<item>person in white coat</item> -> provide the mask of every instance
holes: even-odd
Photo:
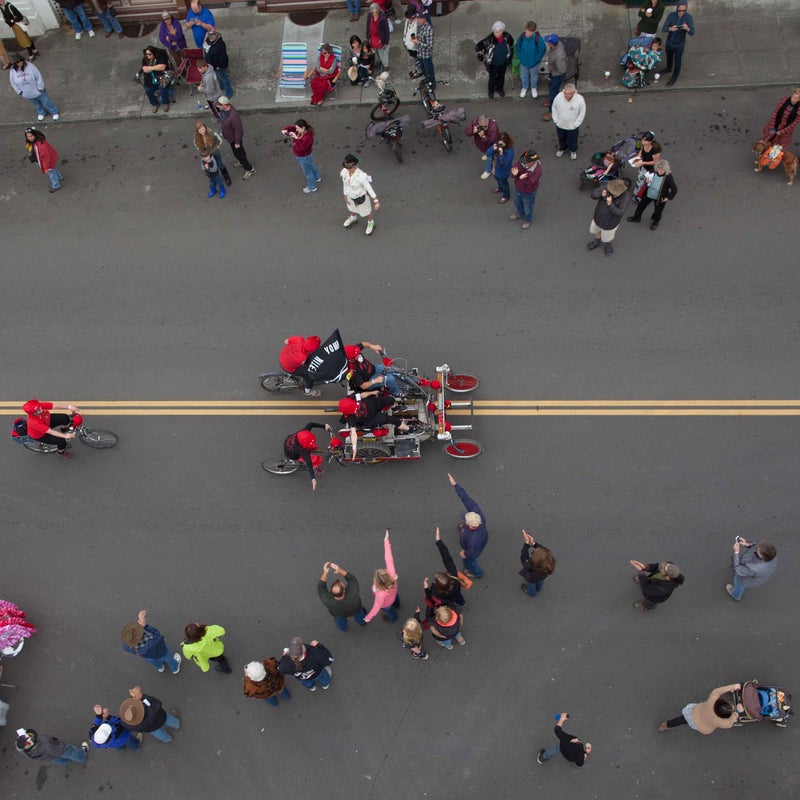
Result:
[[[558,142],[556,157],[561,158],[568,149],[572,160],[577,159],[577,152],[580,126],[585,118],[586,110],[585,98],[576,91],[575,83],[567,83],[554,100],[551,112],[553,121],[556,127]]]
[[[371,184],[371,177],[358,167],[359,160],[355,155],[349,154],[344,157],[342,170],[340,174],[343,184],[343,195],[349,215],[343,224],[347,229],[357,222],[359,217],[367,217],[366,235],[371,235],[375,225],[372,214],[373,202],[375,210],[380,210],[380,203]]]

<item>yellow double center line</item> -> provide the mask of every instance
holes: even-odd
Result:
[[[800,400],[475,400],[473,413],[477,416],[778,416],[800,416]],[[69,401],[85,412],[97,416],[311,416],[322,414],[325,407],[335,407],[338,399],[314,400],[298,395],[295,399],[233,400],[204,401],[196,400],[155,400]],[[0,401],[0,413],[9,416],[21,416],[23,400],[13,401]],[[470,415],[467,409],[452,409],[447,415],[458,416]],[[451,394],[455,402],[464,395]]]

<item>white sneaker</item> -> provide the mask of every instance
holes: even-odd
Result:
[[[373,232],[375,224],[374,220],[369,220],[366,227],[365,235],[369,236]]]
[[[488,159],[487,155],[485,154],[484,153],[481,157],[482,162],[483,161],[487,161]]]
[[[527,89],[526,88],[522,88],[520,92],[520,98],[522,98],[526,97],[527,93]]]
[[[46,118],[45,117],[42,113],[37,116],[37,120],[41,122],[42,121]]]
[[[572,160],[576,160],[577,158],[577,153],[573,151],[571,151],[570,154],[570,159]]]
[[[177,653],[177,652],[173,654],[174,658],[177,663],[177,668],[173,674],[176,675],[180,672],[182,660],[181,654]]]
[[[344,221],[343,226],[346,228],[348,228],[357,222],[359,216],[355,215],[351,215]]]
[[[309,188],[308,186],[304,187],[303,188],[303,192],[307,194],[310,193],[318,191],[316,186],[312,187],[314,188]]]
[[[54,114],[52,118],[53,118],[54,121],[58,121],[60,119],[60,115],[58,114]]]
[[[484,180],[488,179],[491,175],[491,173],[489,172],[483,171],[481,175],[481,179]]]
[[[82,32],[76,32],[75,35],[75,40],[80,40],[82,37]]]
[[[90,29],[88,33],[89,37],[91,38],[95,38],[95,33],[93,29]]]
[[[564,154],[565,151],[561,150],[558,150],[555,155],[556,155],[557,158],[561,158]]]
[[[534,99],[538,97],[538,92],[536,88],[534,87],[535,88],[531,88],[531,97],[534,98]]]

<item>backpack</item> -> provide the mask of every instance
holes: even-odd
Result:
[[[20,444],[24,444],[31,441],[31,439],[28,435],[27,425],[27,421],[25,417],[19,417],[13,421],[11,434],[12,440]]]

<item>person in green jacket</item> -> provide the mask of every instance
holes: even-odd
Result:
[[[224,646],[220,639],[225,633],[225,629],[218,625],[209,625],[197,623],[189,623],[184,630],[186,639],[182,644],[182,648],[184,657],[193,661],[206,673],[209,669],[212,660],[217,671],[230,674],[232,671],[227,659],[224,654]]]

